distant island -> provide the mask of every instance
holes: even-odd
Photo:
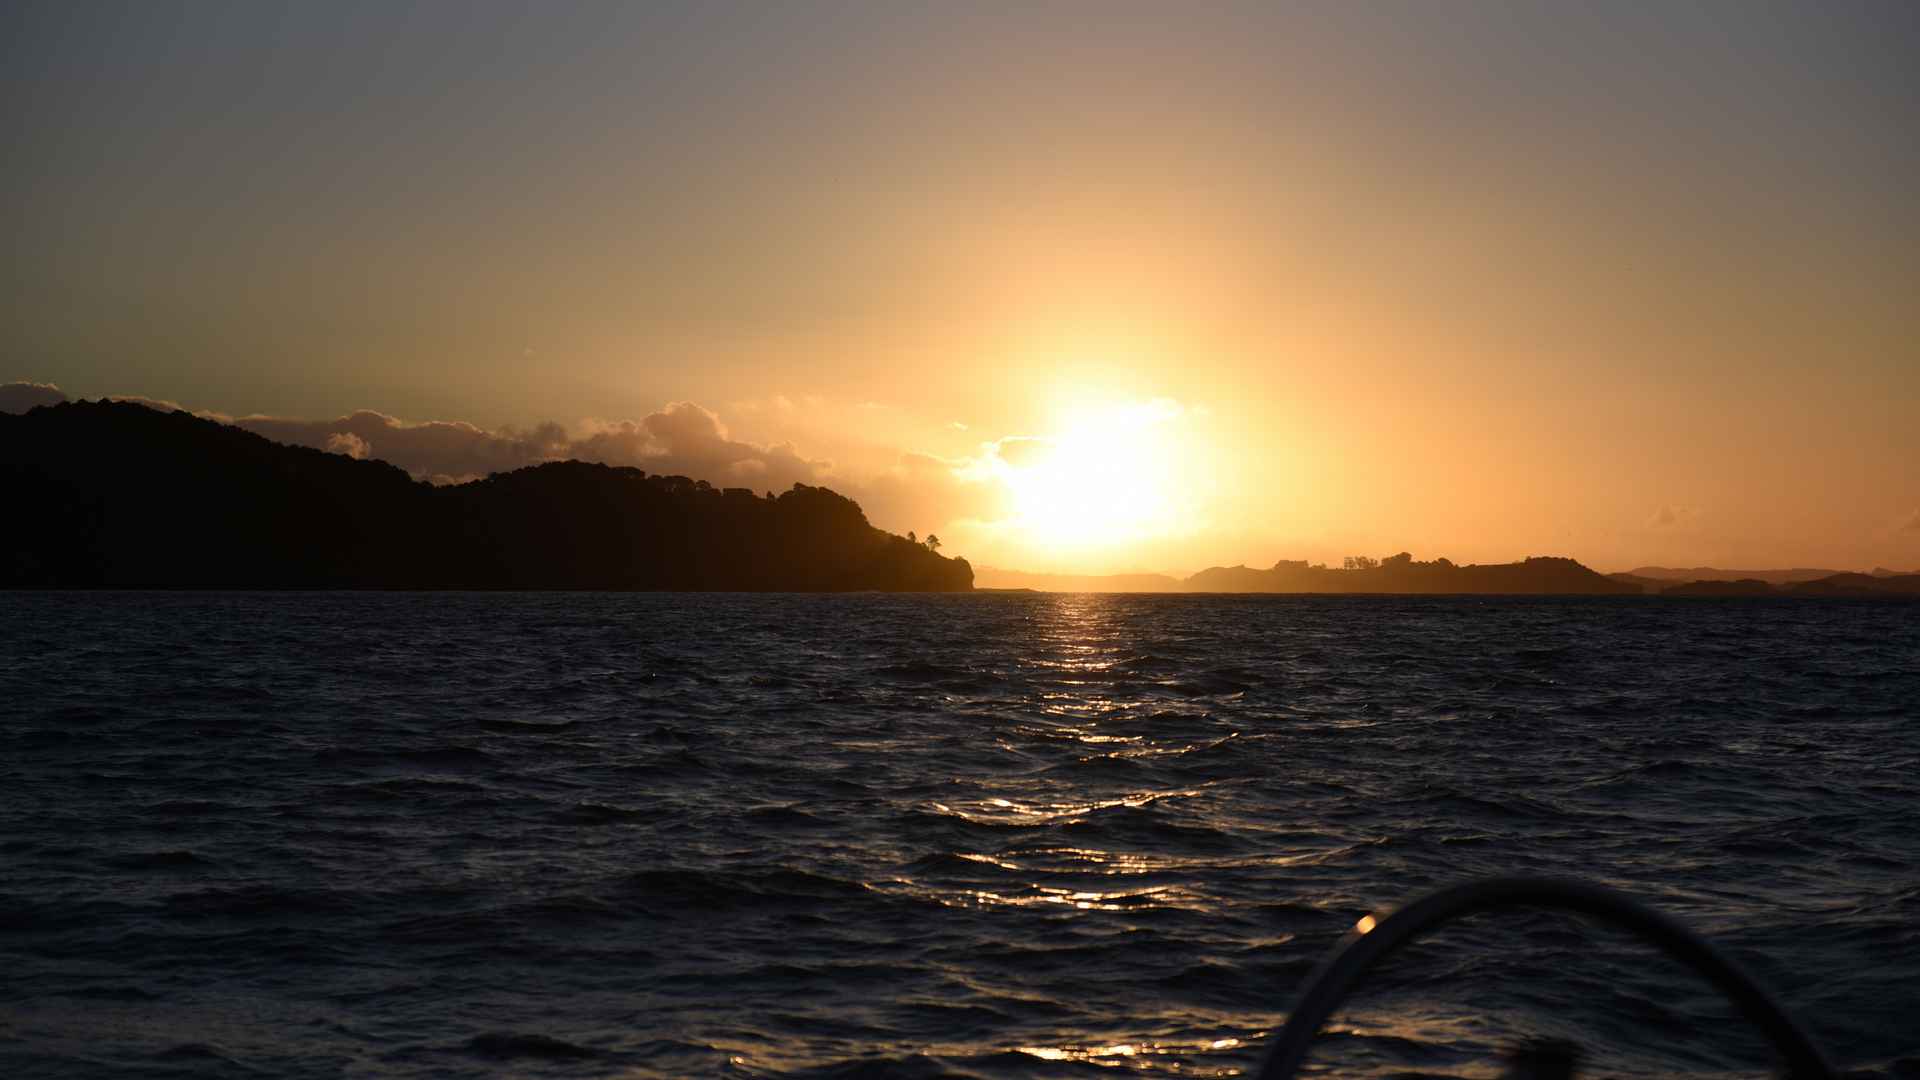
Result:
[[[1700,568],[1694,572],[1647,567],[1626,573],[1601,574],[1567,557],[1532,557],[1516,563],[1458,565],[1445,558],[1418,562],[1406,551],[1383,559],[1350,557],[1341,568],[1285,559],[1268,568],[1212,567],[1185,578],[1154,574],[1086,575],[1038,574],[981,567],[976,580],[981,587],[1047,591],[1269,593],[1316,594],[1645,595],[1687,597],[1829,597],[1875,599],[1920,598],[1920,574],[1903,574],[1877,567],[1871,574],[1807,570],[1737,572]]]
[[[1761,570],[1733,570],[1711,567],[1675,568],[1651,566],[1643,566],[1614,577],[1626,576],[1666,584],[1705,582],[1757,581],[1771,585],[1796,584],[1834,576],[1844,572],[1839,570],[1801,567],[1785,569]],[[1893,571],[1877,570],[1875,576],[1895,576]]]
[[[434,487],[389,464],[276,443],[236,427],[138,404],[101,401],[44,406],[19,415],[0,414],[0,484],[10,525],[0,535],[0,587],[391,588],[839,591],[967,591],[974,577],[969,563],[871,526],[858,504],[828,489],[799,484],[778,496],[578,461],[546,463],[454,486]]]
[[[1186,580],[1188,591],[1409,594],[1569,595],[1626,595],[1634,592],[1574,560],[1561,557],[1530,557],[1518,563],[1458,565],[1445,558],[1417,562],[1405,551],[1379,560],[1356,556],[1340,568],[1284,559],[1265,571],[1243,567],[1209,568]]]
[[[1355,556],[1338,569],[1299,560],[1282,560],[1263,570],[1241,566],[1208,568],[1186,578],[1147,574],[1096,576],[1025,574],[983,568],[978,579],[982,586],[1066,591],[1337,594],[1634,595],[1642,590],[1614,581],[1568,558],[1534,557],[1514,564],[1458,565],[1445,558],[1417,562],[1410,553],[1403,552],[1381,559]]]
[[[1890,572],[1860,573],[1842,572],[1811,580],[1786,580],[1776,583],[1757,576],[1737,579],[1707,578],[1667,586],[1659,590],[1659,595],[1670,597],[1792,597],[1878,599],[1920,599],[1920,574],[1899,574]]]

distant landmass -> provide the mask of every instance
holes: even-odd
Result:
[[[1661,591],[1659,595],[1673,597],[1723,597],[1730,596],[1775,597],[1818,597],[1872,599],[1920,599],[1920,574],[1837,573],[1823,578],[1774,584],[1757,577],[1731,581],[1717,580],[1701,580],[1670,586]]]
[[[1726,570],[1708,567],[1687,568],[1641,567],[1629,572],[1606,575],[1612,580],[1630,585],[1647,594],[1676,597],[1834,597],[1899,599],[1920,596],[1920,572],[1903,573],[1878,566],[1868,573],[1802,568],[1766,570]]]
[[[0,479],[9,525],[0,535],[0,587],[310,587],[832,591],[963,591],[972,588],[971,565],[870,526],[858,504],[828,489],[798,484],[778,496],[578,461],[541,464],[455,486],[434,487],[389,464],[279,444],[229,425],[137,404],[100,401],[51,405],[0,417]]]
[[[1758,581],[1771,585],[1777,585],[1811,581],[1834,576],[1844,572],[1835,569],[1799,568],[1768,570],[1730,570],[1708,567],[1697,567],[1689,569],[1645,566],[1626,572],[1632,576],[1667,583],[1726,581]]]
[[[1673,581],[1646,577],[1631,573],[1611,573],[1606,575],[1608,579],[1627,586],[1644,594],[1657,594],[1674,583]]]
[[[1406,551],[1383,559],[1357,559],[1349,567],[1337,568],[1286,559],[1263,571],[1242,566],[1207,569],[1185,580],[1187,591],[1394,594],[1582,595],[1630,595],[1638,590],[1614,581],[1567,557],[1531,557],[1516,563],[1458,565],[1445,558],[1418,562]]]
[[[981,587],[1076,592],[1183,592],[1329,594],[1654,595],[1678,597],[1798,597],[1903,598],[1920,595],[1920,574],[1901,574],[1878,567],[1870,574],[1800,569],[1741,573],[1701,568],[1700,572],[1647,567],[1629,573],[1601,574],[1569,558],[1533,557],[1517,563],[1457,565],[1445,558],[1419,562],[1404,552],[1384,559],[1357,558],[1340,568],[1285,559],[1265,569],[1242,566],[1209,568],[1186,578],[1155,574],[1087,575],[1040,574],[981,567],[975,582]]]
[[[1706,579],[1669,585],[1659,590],[1659,595],[1679,597],[1716,597],[1771,596],[1780,594],[1774,585],[1756,577],[1735,580]]]
[[[1635,594],[1641,589],[1613,581],[1569,558],[1537,557],[1510,564],[1458,565],[1444,558],[1418,562],[1405,552],[1383,559],[1354,559],[1348,567],[1336,568],[1284,559],[1265,569],[1242,566],[1209,568],[1183,579],[1157,574],[1093,575],[1032,574],[982,568],[976,582],[987,587],[1038,589],[1044,591],[1362,594],[1621,595]]]

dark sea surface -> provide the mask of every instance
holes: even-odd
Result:
[[[1920,606],[1845,602],[1041,595],[0,594],[0,1076],[241,1076],[918,1077],[1231,1076],[1249,1072],[1318,960],[1360,918],[1439,885],[1495,873],[1573,875],[1628,891],[1703,932],[1772,987],[1841,1065],[1895,1078],[1920,1071]],[[1764,1046],[1706,985],[1623,935],[1548,913],[1482,917],[1420,943],[1382,968],[1318,1044],[1314,1063],[1345,1075],[1496,1074],[1500,1050],[1529,1035],[1579,1040],[1591,1074],[1765,1075]]]

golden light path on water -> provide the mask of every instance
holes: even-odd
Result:
[[[1306,865],[1340,857],[1341,849],[1278,850],[1250,857],[1111,850],[1093,846],[1056,844],[997,851],[962,850],[952,853],[956,861],[988,868],[1019,881],[1018,887],[967,888],[905,875],[867,885],[877,891],[897,891],[959,910],[1056,909],[1064,913],[1180,911],[1201,917],[1218,916],[1226,900],[1199,884],[1209,869]],[[1154,733],[1114,729],[1181,706],[1113,693],[1116,680],[1138,679],[1143,649],[1114,618],[1107,597],[1066,595],[1054,598],[1050,619],[1036,630],[1023,666],[1049,679],[1053,687],[1038,694],[1031,718],[1020,725],[1020,733],[1078,747],[1080,761],[1173,758],[1219,747],[1241,733],[1194,741],[1160,741]],[[1226,1021],[1227,1030],[1208,1038],[1148,1031],[1011,1046],[1012,1051],[1041,1061],[1152,1074],[1210,1077],[1243,1076],[1243,1068],[1217,1058],[1261,1044],[1272,1032]],[[1075,797],[1056,790],[1051,797],[1011,791],[964,800],[927,800],[926,810],[961,822],[990,827],[1072,826],[1103,814],[1206,799],[1214,782]],[[978,1045],[918,1046],[915,1051],[934,1056],[975,1054]],[[1294,933],[1277,930],[1251,944],[1278,949],[1295,941]],[[1386,1034],[1390,1023],[1367,1024],[1367,1034]],[[1001,738],[1000,750],[1017,755],[1017,747]]]
[[[1209,1039],[1143,1039],[1139,1041],[1018,1046],[1015,1051],[1048,1061],[1071,1062],[1134,1072],[1199,1077],[1236,1077],[1249,1075],[1249,1071],[1234,1065],[1214,1065],[1192,1060],[1194,1056],[1252,1047],[1259,1048],[1278,1030],[1251,1030],[1244,1035]],[[1484,1025],[1480,1019],[1448,1010],[1414,1009],[1397,1013],[1354,1008],[1322,1030],[1322,1040],[1398,1040],[1403,1042],[1444,1044],[1477,1034]],[[1496,1060],[1451,1067],[1445,1075],[1481,1080],[1502,1075],[1504,1066]]]
[[[1249,1071],[1236,1064],[1210,1064],[1205,1056],[1260,1048],[1278,1029],[1256,1028],[1239,1035],[1210,1038],[1142,1037],[1124,1041],[1098,1040],[1016,1045],[1009,1050],[1041,1061],[1077,1064],[1139,1074],[1219,1078],[1249,1076]],[[1447,1012],[1388,1013],[1358,1008],[1322,1030],[1323,1040],[1389,1040],[1443,1043],[1477,1034],[1482,1022],[1463,1014]],[[898,1048],[936,1058],[963,1058],[978,1052],[978,1045],[966,1043],[932,1044]],[[1502,1075],[1497,1060],[1455,1067],[1447,1074],[1474,1080]],[[763,1053],[752,1058],[737,1054],[730,1059],[736,1067],[774,1064]]]
[[[1223,871],[1336,864],[1355,855],[1354,844],[1276,845],[1257,854],[1124,850],[1085,844],[1050,843],[991,850],[961,848],[950,851],[951,865],[979,866],[999,878],[991,887],[935,879],[956,876],[945,870],[923,876],[909,872],[863,883],[869,891],[907,896],[958,912],[1056,911],[1062,919],[1175,913],[1205,919],[1225,918],[1248,901],[1216,891],[1208,879]],[[1159,761],[1221,748],[1246,736],[1240,730],[1201,739],[1163,739],[1155,718],[1211,711],[1234,693],[1146,700],[1137,693],[1117,693],[1116,684],[1167,677],[1152,667],[1151,646],[1136,639],[1116,615],[1110,596],[1061,594],[1050,598],[1046,619],[1032,626],[1031,646],[1019,663],[1048,683],[1017,728],[1017,735],[1075,748],[1079,762]],[[998,829],[1077,828],[1110,814],[1203,803],[1220,790],[1250,782],[1244,777],[1104,793],[1087,787],[955,776],[952,784],[986,789],[971,798],[928,799],[919,805],[930,813],[970,826]],[[1088,1031],[1085,1037],[1003,1044],[1003,1049],[1043,1062],[1140,1074],[1212,1077],[1246,1076],[1242,1060],[1278,1030],[1219,1013],[1215,1032],[1201,1036],[1189,1030]],[[1474,1035],[1478,1022],[1456,1013],[1419,1007],[1390,1012],[1360,1007],[1345,1012],[1321,1037],[1360,1046],[1451,1042]],[[901,1045],[904,1053],[963,1058],[981,1052],[977,1043]],[[1276,928],[1242,942],[1247,947],[1268,951],[1294,945],[1298,935]],[[1498,1070],[1475,1063],[1456,1067],[1455,1076],[1494,1075]],[[1362,935],[1376,926],[1375,914],[1363,914],[1349,926]],[[1003,994],[1012,990],[952,974],[963,984]],[[1283,1017],[1287,1002],[1277,996],[1267,1017]],[[999,736],[1000,751],[1019,756],[1021,749]],[[762,1047],[753,1064],[771,1065]]]
[[[904,889],[956,909],[1058,908],[1063,912],[1140,912],[1177,910],[1205,917],[1221,915],[1237,901],[1215,894],[1204,884],[1208,871],[1254,867],[1307,867],[1352,857],[1353,846],[1284,847],[1251,856],[1108,850],[1085,846],[1050,845],[1009,852],[958,851],[957,859],[1025,878],[1020,889],[936,888],[905,877],[878,886]],[[1036,720],[1022,731],[1080,747],[1080,761],[1172,758],[1220,748],[1244,735],[1239,731],[1206,740],[1164,742],[1134,723],[1180,706],[1114,692],[1115,682],[1158,674],[1142,661],[1150,650],[1113,617],[1112,597],[1091,594],[1054,596],[1049,623],[1035,634],[1025,666],[1051,675],[1054,688],[1039,694]],[[1178,1037],[1150,1031],[1014,1046],[1014,1051],[1044,1061],[1159,1075],[1228,1077],[1248,1074],[1239,1064],[1215,1064],[1206,1057],[1263,1045],[1278,1029],[1248,1029],[1220,1017],[1226,1030],[1211,1038]],[[1104,812],[1171,806],[1205,800],[1221,781],[1127,792],[1098,798],[1038,798],[996,794],[969,801],[929,801],[928,809],[972,824],[1068,827]],[[1446,1045],[1478,1034],[1483,1021],[1445,1007],[1415,1006],[1392,1011],[1354,1006],[1325,1028],[1320,1038],[1366,1046],[1376,1042]],[[1498,1075],[1496,1061],[1456,1064],[1452,1074],[1467,1077]],[[1296,934],[1278,930],[1253,943],[1264,949],[1294,943]],[[1114,888],[1116,878],[1152,878],[1158,874],[1184,880]],[[1352,925],[1354,934],[1366,935],[1378,925],[1376,913],[1363,913]],[[1235,700],[1240,693],[1208,694],[1202,700]],[[1276,1013],[1288,1004],[1275,999]]]
[[[1179,1041],[1124,1043],[1088,1046],[1020,1046],[1016,1051],[1047,1061],[1075,1062],[1113,1068],[1164,1071],[1195,1077],[1225,1077],[1241,1075],[1241,1070],[1227,1066],[1212,1067],[1177,1061],[1156,1061],[1152,1059],[1231,1050],[1243,1045],[1242,1039],[1230,1037],[1203,1041]]]

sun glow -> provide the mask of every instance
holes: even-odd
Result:
[[[1077,410],[1066,416],[1057,433],[1047,437],[1003,441],[1000,450],[1002,480],[1012,496],[1014,527],[1034,547],[1052,553],[1080,552],[1120,545],[1181,530],[1184,523],[1176,479],[1181,449],[1172,427],[1184,412],[1176,402],[1160,400]]]

